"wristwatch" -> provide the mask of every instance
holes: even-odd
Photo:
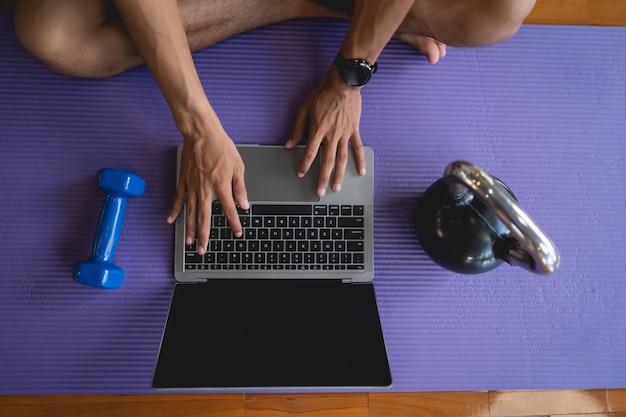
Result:
[[[338,70],[340,75],[348,86],[352,86],[355,87],[365,85],[370,79],[372,74],[377,71],[377,63],[371,64],[366,60],[358,58],[354,59],[345,59],[339,50],[334,61],[334,64]]]

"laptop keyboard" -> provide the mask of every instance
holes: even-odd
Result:
[[[244,235],[239,238],[235,237],[228,225],[219,202],[213,203],[212,222],[208,251],[202,256],[196,253],[196,243],[185,246],[185,269],[189,271],[202,270],[364,270],[364,205],[336,205],[302,204],[293,205],[253,204],[249,210],[238,209]]]

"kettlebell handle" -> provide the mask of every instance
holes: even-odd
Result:
[[[443,176],[448,184],[460,184],[471,190],[475,196],[481,199],[494,213],[510,231],[519,244],[514,244],[508,251],[508,264],[519,266],[538,274],[548,274],[554,272],[559,265],[560,257],[557,249],[551,240],[522,208],[507,190],[491,176],[479,167],[466,161],[455,161],[448,165]]]

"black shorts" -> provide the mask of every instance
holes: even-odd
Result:
[[[328,8],[351,16],[354,8],[354,0],[312,0],[317,3],[322,5]]]

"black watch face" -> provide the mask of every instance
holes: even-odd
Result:
[[[353,86],[361,86],[367,83],[371,76],[371,70],[365,65],[358,65],[348,69],[345,73],[345,81],[348,85]]]

